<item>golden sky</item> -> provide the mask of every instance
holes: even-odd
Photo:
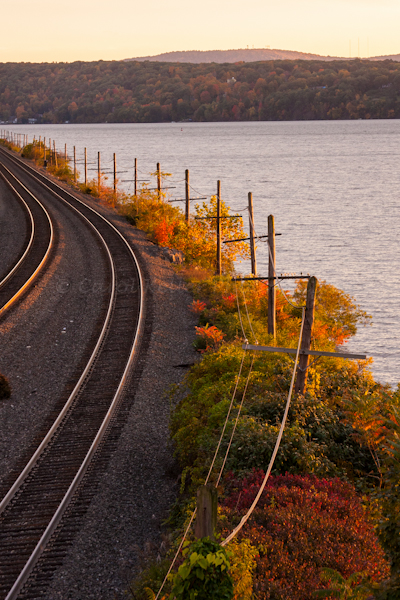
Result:
[[[335,56],[349,56],[351,47],[351,55],[364,57],[400,53],[400,0],[195,0],[145,0],[139,3],[135,0],[69,0],[65,3],[43,0],[20,0],[2,4],[2,32],[0,38],[0,62],[43,62],[85,60],[114,60],[150,55],[177,50],[204,50],[266,47]]]

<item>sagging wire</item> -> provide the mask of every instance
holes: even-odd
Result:
[[[297,368],[298,361],[305,317],[305,307],[302,307],[302,318],[294,368],[286,405],[277,440],[270,461],[266,474],[258,492],[251,506],[247,512],[242,518],[239,524],[221,544],[222,547],[229,543],[237,534],[242,528],[254,510],[263,492],[270,475],[281,441],[287,418],[291,400]]]
[[[220,480],[222,476],[231,446],[236,429],[243,405],[251,375],[255,357],[254,353],[253,353],[249,371],[241,401],[237,414],[234,426],[231,435],[225,455],[223,463],[221,467],[217,481],[215,487],[218,487]]]
[[[225,421],[214,456],[207,475],[204,485],[207,485],[213,469],[222,441],[233,405],[241,375],[246,354],[244,350],[241,362],[235,385],[230,404]],[[182,539],[177,550],[166,575],[156,596],[155,600],[158,600],[161,592],[173,568],[181,550],[197,511],[197,506],[194,510],[188,525],[185,531]]]
[[[252,324],[250,319],[247,305],[247,301],[244,289],[244,283],[243,281],[241,282],[242,286],[242,293],[244,298],[244,302],[247,316],[247,318],[253,337],[254,340],[256,345],[258,345],[258,341],[253,329]]]
[[[241,327],[243,335],[244,340],[246,344],[248,344],[248,340],[245,332],[241,315],[241,313],[239,300],[237,286],[236,278],[235,281],[236,301],[237,302],[238,314]]]
[[[244,350],[239,370],[238,376],[237,376],[234,390],[226,418],[214,456],[205,481],[205,485],[207,485],[219,451],[229,418],[233,405],[234,399],[235,399],[238,386],[246,354],[246,350]]]
[[[178,556],[186,539],[188,533],[193,521],[197,511],[197,508],[195,508],[192,515],[183,537],[181,541],[177,551],[164,579],[158,592],[154,600],[158,600],[158,599],[163,588],[172,570]]]
[[[193,191],[201,196],[204,196],[208,198],[211,195],[209,194],[204,194],[200,192],[196,189],[190,184],[189,185],[190,189],[194,190]]]

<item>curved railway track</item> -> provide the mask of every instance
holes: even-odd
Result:
[[[52,220],[48,212],[41,202],[24,186],[19,183],[4,165],[0,163],[0,175],[24,208],[27,215],[30,229],[27,242],[25,247],[15,263],[4,278],[0,282],[0,317],[19,300],[42,270],[48,258],[54,242],[54,228]]]
[[[118,230],[103,217],[71,194],[19,160],[1,150],[1,159],[15,173],[20,185],[28,187],[31,180],[39,184],[59,202],[66,202],[81,215],[87,226],[95,228],[107,249],[110,262],[110,280],[107,284],[110,290],[109,307],[95,347],[87,365],[63,409],[50,430],[15,483],[0,503],[0,599],[40,598],[53,573],[61,563],[67,547],[80,525],[67,518],[75,513],[80,517],[87,507],[87,501],[82,501],[82,487],[85,476],[101,458],[101,446],[105,442],[107,431],[118,410],[138,349],[143,326],[143,284],[139,264],[130,246]],[[46,547],[53,547],[46,562]],[[36,566],[41,557],[41,567]]]

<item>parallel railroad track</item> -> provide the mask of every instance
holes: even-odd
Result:
[[[93,353],[62,412],[30,461],[12,487],[0,503],[0,598],[10,600],[17,598],[38,598],[42,596],[54,572],[62,562],[66,548],[79,528],[79,519],[87,509],[88,501],[83,484],[85,476],[98,463],[102,462],[101,447],[105,444],[107,430],[118,412],[124,389],[137,353],[143,326],[143,283],[139,266],[132,250],[121,234],[104,218],[59,186],[2,150],[1,159],[28,188],[31,180],[38,182],[60,202],[66,202],[81,214],[86,223],[95,228],[106,246],[110,261],[110,296],[108,312]]]
[[[17,260],[0,282],[0,317],[19,300],[42,270],[46,263],[54,242],[54,226],[50,215],[41,202],[30,193],[25,186],[21,186],[15,179],[12,174],[4,165],[0,163],[0,175],[4,180],[24,209],[27,217],[29,232],[25,246]]]

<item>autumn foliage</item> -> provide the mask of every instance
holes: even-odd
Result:
[[[253,121],[400,118],[400,63],[392,61],[371,61],[355,59],[330,61],[316,60],[276,60],[229,64],[204,64],[122,61],[105,61],[43,64],[21,63],[0,63],[0,120],[16,119],[25,124],[29,118],[36,118],[39,123],[164,122],[187,120],[200,121]]]
[[[270,478],[258,504],[239,539],[245,536],[258,551],[253,583],[254,598],[258,600],[311,600],[316,589],[324,587],[320,580],[321,567],[328,567],[336,570],[346,577],[356,572],[366,572],[373,581],[380,581],[388,576],[389,568],[373,528],[352,486],[338,479],[321,479],[311,476],[280,475]],[[226,495],[223,505],[222,513],[223,533],[228,533],[250,506],[264,477],[264,471],[255,471],[240,481],[230,473],[225,480]]]

